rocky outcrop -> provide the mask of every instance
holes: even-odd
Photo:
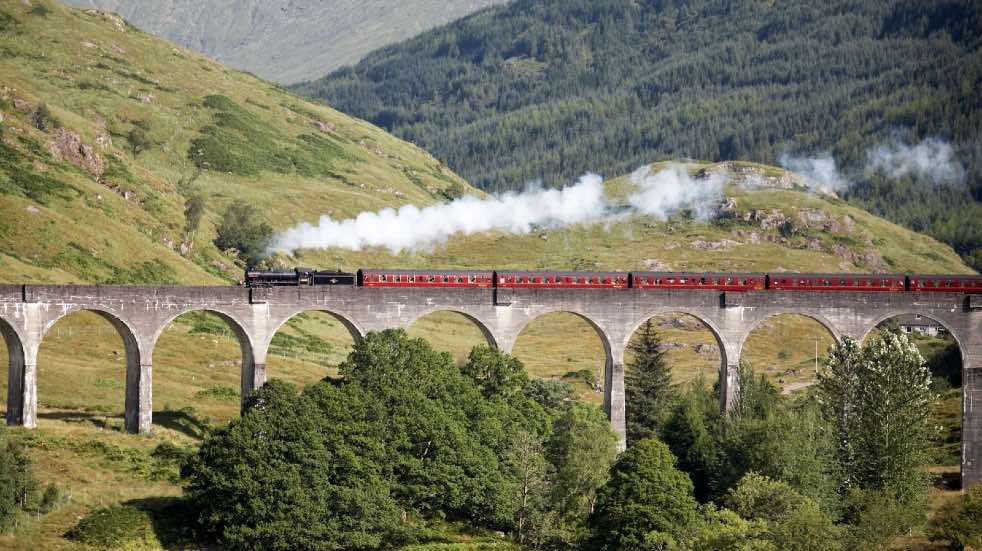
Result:
[[[48,147],[50,154],[57,160],[69,163],[84,170],[94,177],[99,178],[105,170],[105,161],[89,146],[83,143],[79,135],[62,127],[57,127],[53,133],[53,138]]]

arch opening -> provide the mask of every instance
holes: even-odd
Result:
[[[132,366],[140,367],[140,354],[135,335],[125,323],[110,313],[98,310],[83,309],[70,312],[49,323],[42,336],[37,357],[37,398],[38,418],[62,419],[83,418],[102,428],[123,428],[126,402],[127,370]]]
[[[203,436],[205,427],[211,422],[225,422],[240,415],[243,367],[253,361],[252,347],[248,337],[238,323],[228,315],[214,310],[191,310],[176,316],[163,326],[155,341],[153,355],[153,422],[155,426],[173,430],[195,437]]]
[[[740,349],[741,361],[750,364],[758,374],[763,374],[786,395],[805,390],[817,382],[817,373],[823,366],[829,350],[835,345],[838,339],[830,326],[815,317],[794,313],[780,313],[769,316],[758,323],[745,336]]]
[[[879,338],[887,331],[897,331],[906,335],[923,356],[932,378],[932,389],[937,397],[931,417],[932,424],[940,428],[932,450],[936,462],[930,469],[941,476],[941,490],[948,490],[959,487],[962,445],[962,383],[964,352],[957,335],[938,319],[916,312],[890,314],[879,321],[863,336],[863,342]]]
[[[573,385],[577,397],[583,401],[606,406],[604,389],[611,384],[609,380],[613,360],[610,345],[600,328],[590,319],[578,313],[566,311],[554,311],[537,316],[525,325],[518,335],[512,349],[512,354],[523,362],[530,377],[565,381]]]
[[[667,312],[652,315],[635,327],[629,338],[625,354],[625,365],[627,370],[634,358],[632,347],[639,341],[645,321],[650,321],[657,336],[667,364],[671,371],[673,384],[683,385],[701,377],[711,389],[718,382],[720,373],[725,366],[725,350],[719,336],[705,321],[694,315],[684,312]]]
[[[476,346],[485,345],[496,347],[497,345],[493,336],[485,325],[475,318],[464,313],[450,310],[437,310],[419,317],[408,326],[407,333],[412,337],[418,337],[427,340],[435,350],[451,353],[456,364],[461,365],[466,362],[471,350]]]
[[[295,384],[299,387],[321,380],[327,376],[338,377],[338,367],[347,357],[355,343],[362,338],[357,329],[345,318],[331,312],[322,310],[307,310],[293,315],[278,327],[271,337],[267,349],[266,363],[268,376],[285,380]]]
[[[24,359],[22,343],[13,328],[4,320],[0,317],[0,400],[3,400],[5,417],[11,422],[15,421],[9,410],[9,404],[13,402],[8,396],[8,392],[20,392],[20,388],[10,388],[9,382],[15,378],[22,375],[24,364]]]

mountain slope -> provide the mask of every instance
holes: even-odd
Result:
[[[384,0],[335,0],[328,2],[305,0],[270,2],[262,0],[210,0],[206,2],[191,0],[67,0],[68,4],[83,8],[94,8],[117,13],[141,29],[207,55],[228,66],[249,71],[273,81],[292,83],[319,77],[339,67],[354,63],[372,50],[410,37],[478,10],[507,0],[420,0],[393,2]]]
[[[425,148],[478,187],[497,190],[518,188],[535,179],[557,186],[589,170],[608,175],[624,173],[654,159],[691,158],[714,160],[738,159],[777,164],[786,152],[813,156],[829,151],[858,185],[852,192],[858,204],[947,241],[967,256],[978,248],[978,267],[982,261],[982,153],[977,144],[982,125],[982,11],[978,2],[955,0],[937,3],[896,0],[812,2],[698,1],[681,4],[651,0],[523,0],[474,15],[370,55],[354,67],[339,70],[318,81],[297,85],[296,90],[377,124]],[[917,143],[932,136],[952,142],[956,158],[964,165],[966,179],[940,193],[926,178],[907,177],[885,183],[872,181],[864,168],[869,150],[882,142]]]
[[[468,190],[466,184],[428,154],[366,123],[302,100],[253,76],[228,70],[210,60],[133,29],[116,16],[46,4],[26,5],[18,0],[1,0],[0,9],[0,281],[186,282],[217,282],[240,278],[239,268],[212,245],[215,224],[226,205],[239,198],[257,206],[265,220],[277,228],[324,212],[346,217],[363,209],[437,202],[452,184]],[[205,208],[200,230],[188,232],[185,209],[192,197],[202,197]]]

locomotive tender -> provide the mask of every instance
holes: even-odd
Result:
[[[484,270],[418,270],[396,269],[360,269],[355,273],[336,271],[319,271],[308,268],[296,268],[292,270],[246,270],[244,284],[253,287],[343,285],[368,287],[427,288],[496,288],[589,290],[594,289],[627,289],[646,290],[669,289],[735,291],[785,291],[940,292],[982,293],[982,275],[832,274],[814,274],[777,272],[765,273],[629,272],[508,271]]]

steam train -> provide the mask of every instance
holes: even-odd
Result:
[[[982,275],[828,274],[782,273],[605,272],[454,270],[359,269],[356,273],[296,268],[292,270],[246,270],[244,284],[251,287],[349,285],[365,287],[420,288],[572,289],[577,290],[600,289],[626,289],[647,290],[668,289],[734,291],[800,291],[937,292],[982,293]]]

